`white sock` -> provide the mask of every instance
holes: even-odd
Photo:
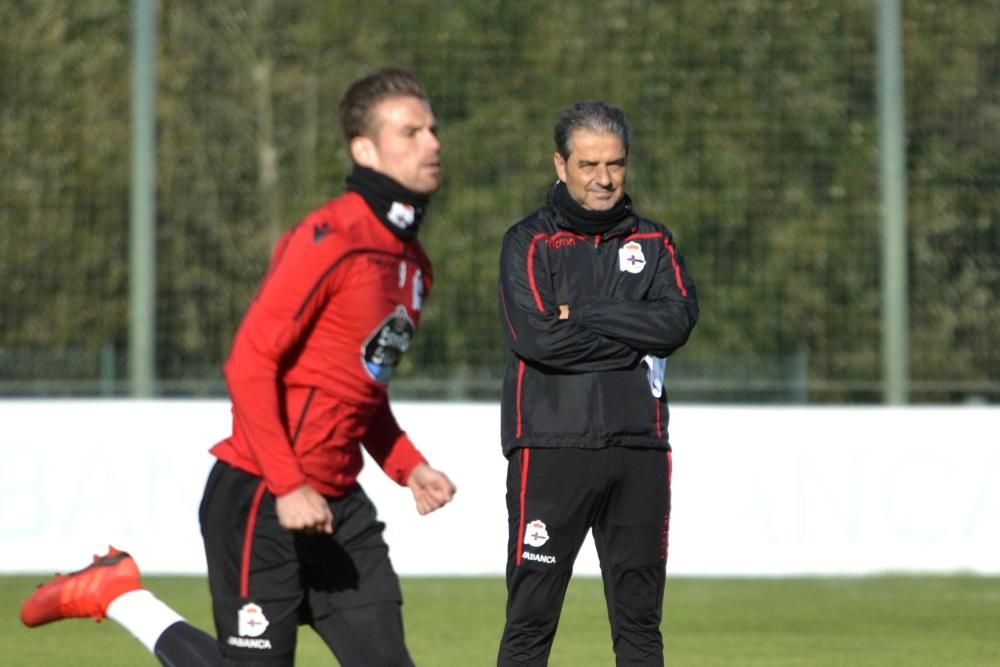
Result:
[[[106,611],[108,617],[120,624],[138,639],[152,653],[159,637],[169,626],[184,619],[167,605],[155,597],[150,591],[142,589],[125,593],[111,602]]]

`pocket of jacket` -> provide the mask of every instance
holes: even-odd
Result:
[[[630,436],[640,436],[653,437],[657,436],[657,404],[660,399],[655,398],[651,393],[645,367],[640,365],[637,369],[608,372],[601,375],[600,401],[604,424],[603,437]]]
[[[546,374],[528,368],[525,373],[521,405],[522,421],[525,436],[550,436],[555,437],[596,436],[596,388],[594,382],[594,374]]]

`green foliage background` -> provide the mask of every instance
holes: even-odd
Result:
[[[502,369],[503,345],[496,310],[495,282],[499,241],[506,228],[538,206],[553,176],[551,128],[560,109],[582,98],[602,98],[624,107],[635,129],[628,187],[641,212],[670,226],[699,286],[703,320],[672,366],[675,400],[873,402],[881,399],[879,206],[875,66],[875,3],[868,0],[605,1],[601,3],[524,1],[279,2],[275,0],[160,0],[158,17],[157,370],[162,395],[221,394],[220,365],[278,233],[341,189],[348,165],[336,121],[338,99],[348,82],[380,65],[414,68],[429,90],[442,128],[446,179],[422,238],[435,264],[436,284],[418,340],[393,391],[409,397],[494,398]],[[128,0],[8,0],[0,5],[0,391],[8,395],[120,394],[127,391],[130,9]],[[1000,4],[978,0],[909,0],[903,3],[909,198],[909,293],[912,399],[917,402],[1000,401],[1000,357],[994,336],[1000,322]]]

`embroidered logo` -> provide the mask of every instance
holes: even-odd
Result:
[[[414,223],[415,219],[415,210],[413,206],[399,202],[394,202],[387,214],[387,219],[398,228],[402,229],[406,229]]]
[[[269,622],[265,616],[261,607],[251,602],[244,605],[238,612],[238,632],[241,637],[258,637],[264,633],[269,624]]]
[[[547,247],[554,249],[559,249],[565,247],[573,247],[576,243],[578,239],[576,237],[563,235],[557,235],[553,237],[546,237],[544,241]]]
[[[620,270],[635,274],[640,273],[644,268],[646,261],[642,252],[641,245],[635,241],[631,241],[626,243],[623,247],[619,249],[619,264]]]
[[[319,243],[322,239],[334,232],[327,221],[323,221],[313,226],[313,243]]]
[[[543,546],[549,539],[549,535],[546,528],[546,524],[540,520],[533,520],[527,527],[525,532],[524,541],[527,545],[537,548]]]

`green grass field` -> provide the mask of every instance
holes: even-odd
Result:
[[[1000,665],[1000,578],[967,576],[931,577],[888,576],[882,577],[795,579],[668,579],[663,627],[668,666],[794,666],[802,665],[944,667],[971,665]],[[492,666],[503,619],[504,582],[493,578],[404,578],[406,637],[416,664],[426,667]],[[130,667],[159,664],[114,622],[65,621],[29,631],[18,621],[19,605],[40,577],[0,577],[0,664],[16,666]],[[555,667],[605,666],[614,664],[600,580],[578,577],[571,584],[550,664]],[[207,588],[204,579],[183,577],[146,577],[146,586],[201,628],[211,631]],[[298,665],[337,665],[325,647],[308,628],[301,629]]]

